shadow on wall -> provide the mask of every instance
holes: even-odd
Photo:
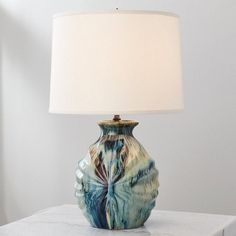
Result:
[[[2,31],[3,18],[0,9],[0,225],[2,225],[6,223],[6,219],[4,205],[4,179],[3,157],[3,115],[2,106],[3,102],[2,89],[2,34],[3,36]]]
[[[32,33],[28,31],[27,27],[19,23],[16,18],[0,6],[0,225],[4,224],[24,214],[15,191],[15,186],[19,185],[21,180],[15,178],[11,178],[11,173],[9,171],[9,166],[11,162],[8,160],[15,155],[9,154],[9,146],[7,150],[5,143],[9,140],[5,140],[5,133],[14,133],[14,123],[12,128],[8,118],[13,118],[9,116],[21,116],[20,112],[27,114],[27,111],[24,106],[20,111],[15,109],[14,108],[18,105],[17,101],[17,97],[11,97],[7,96],[11,84],[18,80],[20,78],[14,77],[15,78],[3,76],[5,69],[7,63],[2,63],[6,54],[8,59],[17,71],[21,71],[26,79],[25,81],[20,81],[20,83],[25,83],[27,87],[34,88],[35,99],[37,100],[42,90],[47,92],[47,88],[41,88],[44,86],[48,86],[48,76],[41,76],[39,80],[40,72],[40,68],[50,64],[44,58],[50,58],[47,54],[46,56],[47,51],[40,41]],[[42,102],[44,107],[44,102],[47,103],[48,99],[45,95],[45,101],[31,101],[38,104]],[[32,56],[32,52],[36,47],[38,53]],[[20,138],[21,134],[17,134],[17,138]],[[3,79],[4,81],[4,90],[3,87]],[[48,67],[45,71],[49,71]],[[41,63],[44,60],[45,64]],[[14,103],[13,106],[8,106]],[[29,145],[26,142],[25,145]]]

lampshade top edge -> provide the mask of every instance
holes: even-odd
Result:
[[[150,10],[151,11],[145,10],[102,10],[100,11],[68,11],[54,14],[53,17],[53,19],[62,17],[76,15],[93,14],[149,14],[166,16],[178,18],[180,17],[176,14],[171,12],[160,11],[156,11]]]

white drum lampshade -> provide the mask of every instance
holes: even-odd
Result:
[[[183,107],[179,26],[179,18],[173,14],[158,12],[132,11],[111,11],[109,12],[76,13],[62,14],[54,17],[53,30],[52,62],[51,75],[50,102],[50,112],[55,113],[82,114],[120,114],[154,112],[162,112],[182,109]]]

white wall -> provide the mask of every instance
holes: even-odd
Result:
[[[192,0],[93,0],[39,0],[0,0],[0,32],[2,44],[1,77],[1,115],[0,198],[0,223],[8,222],[29,215],[42,208],[65,203],[75,203],[73,186],[75,168],[79,159],[85,155],[88,146],[97,139],[99,132],[96,121],[108,116],[72,116],[48,114],[49,81],[50,73],[51,17],[54,13],[69,10],[110,9],[117,7],[123,9],[167,10],[180,14],[182,21],[182,41],[184,76],[185,110],[182,114],[126,116],[141,121],[135,132],[136,136],[156,160],[160,173],[160,193],[157,203],[158,209],[167,209],[227,214],[236,214],[236,13],[236,0],[210,0],[206,1]]]

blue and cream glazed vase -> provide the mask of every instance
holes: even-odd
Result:
[[[154,162],[139,142],[134,137],[132,133],[133,129],[139,122],[127,120],[121,120],[117,121],[111,120],[107,121],[102,121],[98,123],[101,129],[101,134],[97,142],[90,146],[87,156],[79,162],[76,174],[76,196],[78,200],[78,204],[85,216],[94,227],[106,229],[127,229],[136,228],[142,226],[148,218],[155,204],[155,200],[158,194],[158,173]]]

